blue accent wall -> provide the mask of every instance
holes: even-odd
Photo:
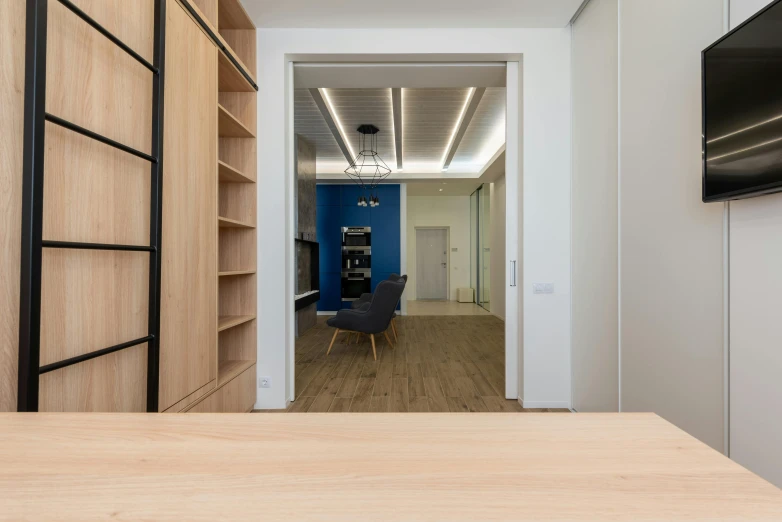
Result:
[[[317,189],[317,237],[320,244],[320,284],[321,296],[318,305],[318,311],[336,311],[343,307],[341,300],[341,227],[356,226],[372,226],[372,292],[380,281],[387,279],[391,273],[400,273],[401,234],[400,229],[400,185],[381,185],[371,192],[380,198],[380,207],[358,207],[357,202],[359,195],[369,196],[356,185],[318,184]]]

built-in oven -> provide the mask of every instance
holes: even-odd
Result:
[[[362,294],[371,292],[371,271],[368,269],[360,269],[344,270],[343,268],[341,285],[342,289],[342,301],[354,301],[360,298]]]
[[[371,227],[342,227],[342,247],[367,247],[371,246]]]
[[[342,246],[342,270],[369,269],[371,268],[371,247],[354,247]]]

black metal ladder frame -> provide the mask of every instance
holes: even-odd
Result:
[[[162,224],[164,79],[166,0],[155,0],[153,64],[148,62],[69,0],[56,0],[153,73],[153,98],[151,154],[144,153],[51,114],[45,113],[48,0],[27,0],[25,66],[23,192],[18,384],[18,411],[38,411],[40,375],[147,342],[147,412],[158,412],[161,249]],[[42,240],[44,182],[45,126],[47,121],[151,162],[150,246],[89,243]],[[43,248],[106,250],[149,253],[149,282],[148,335],[143,337],[40,367],[40,334],[42,259]]]

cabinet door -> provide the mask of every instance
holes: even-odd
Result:
[[[160,334],[161,338],[159,408],[164,410],[216,378],[217,322],[217,240],[218,236],[217,219],[217,48],[175,0],[168,0],[166,24],[165,93],[162,257]]]

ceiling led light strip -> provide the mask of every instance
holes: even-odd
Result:
[[[446,164],[447,158],[457,134],[461,126],[464,117],[473,95],[475,88],[470,88],[467,96],[449,140],[441,160],[442,170],[447,172],[448,168]]]
[[[334,120],[338,128],[343,140],[347,147],[350,152],[351,157],[357,157],[348,139],[346,139],[347,134],[345,132],[340,119],[336,111],[329,95],[326,88],[322,88],[324,89],[319,89],[319,91],[323,97]]]

